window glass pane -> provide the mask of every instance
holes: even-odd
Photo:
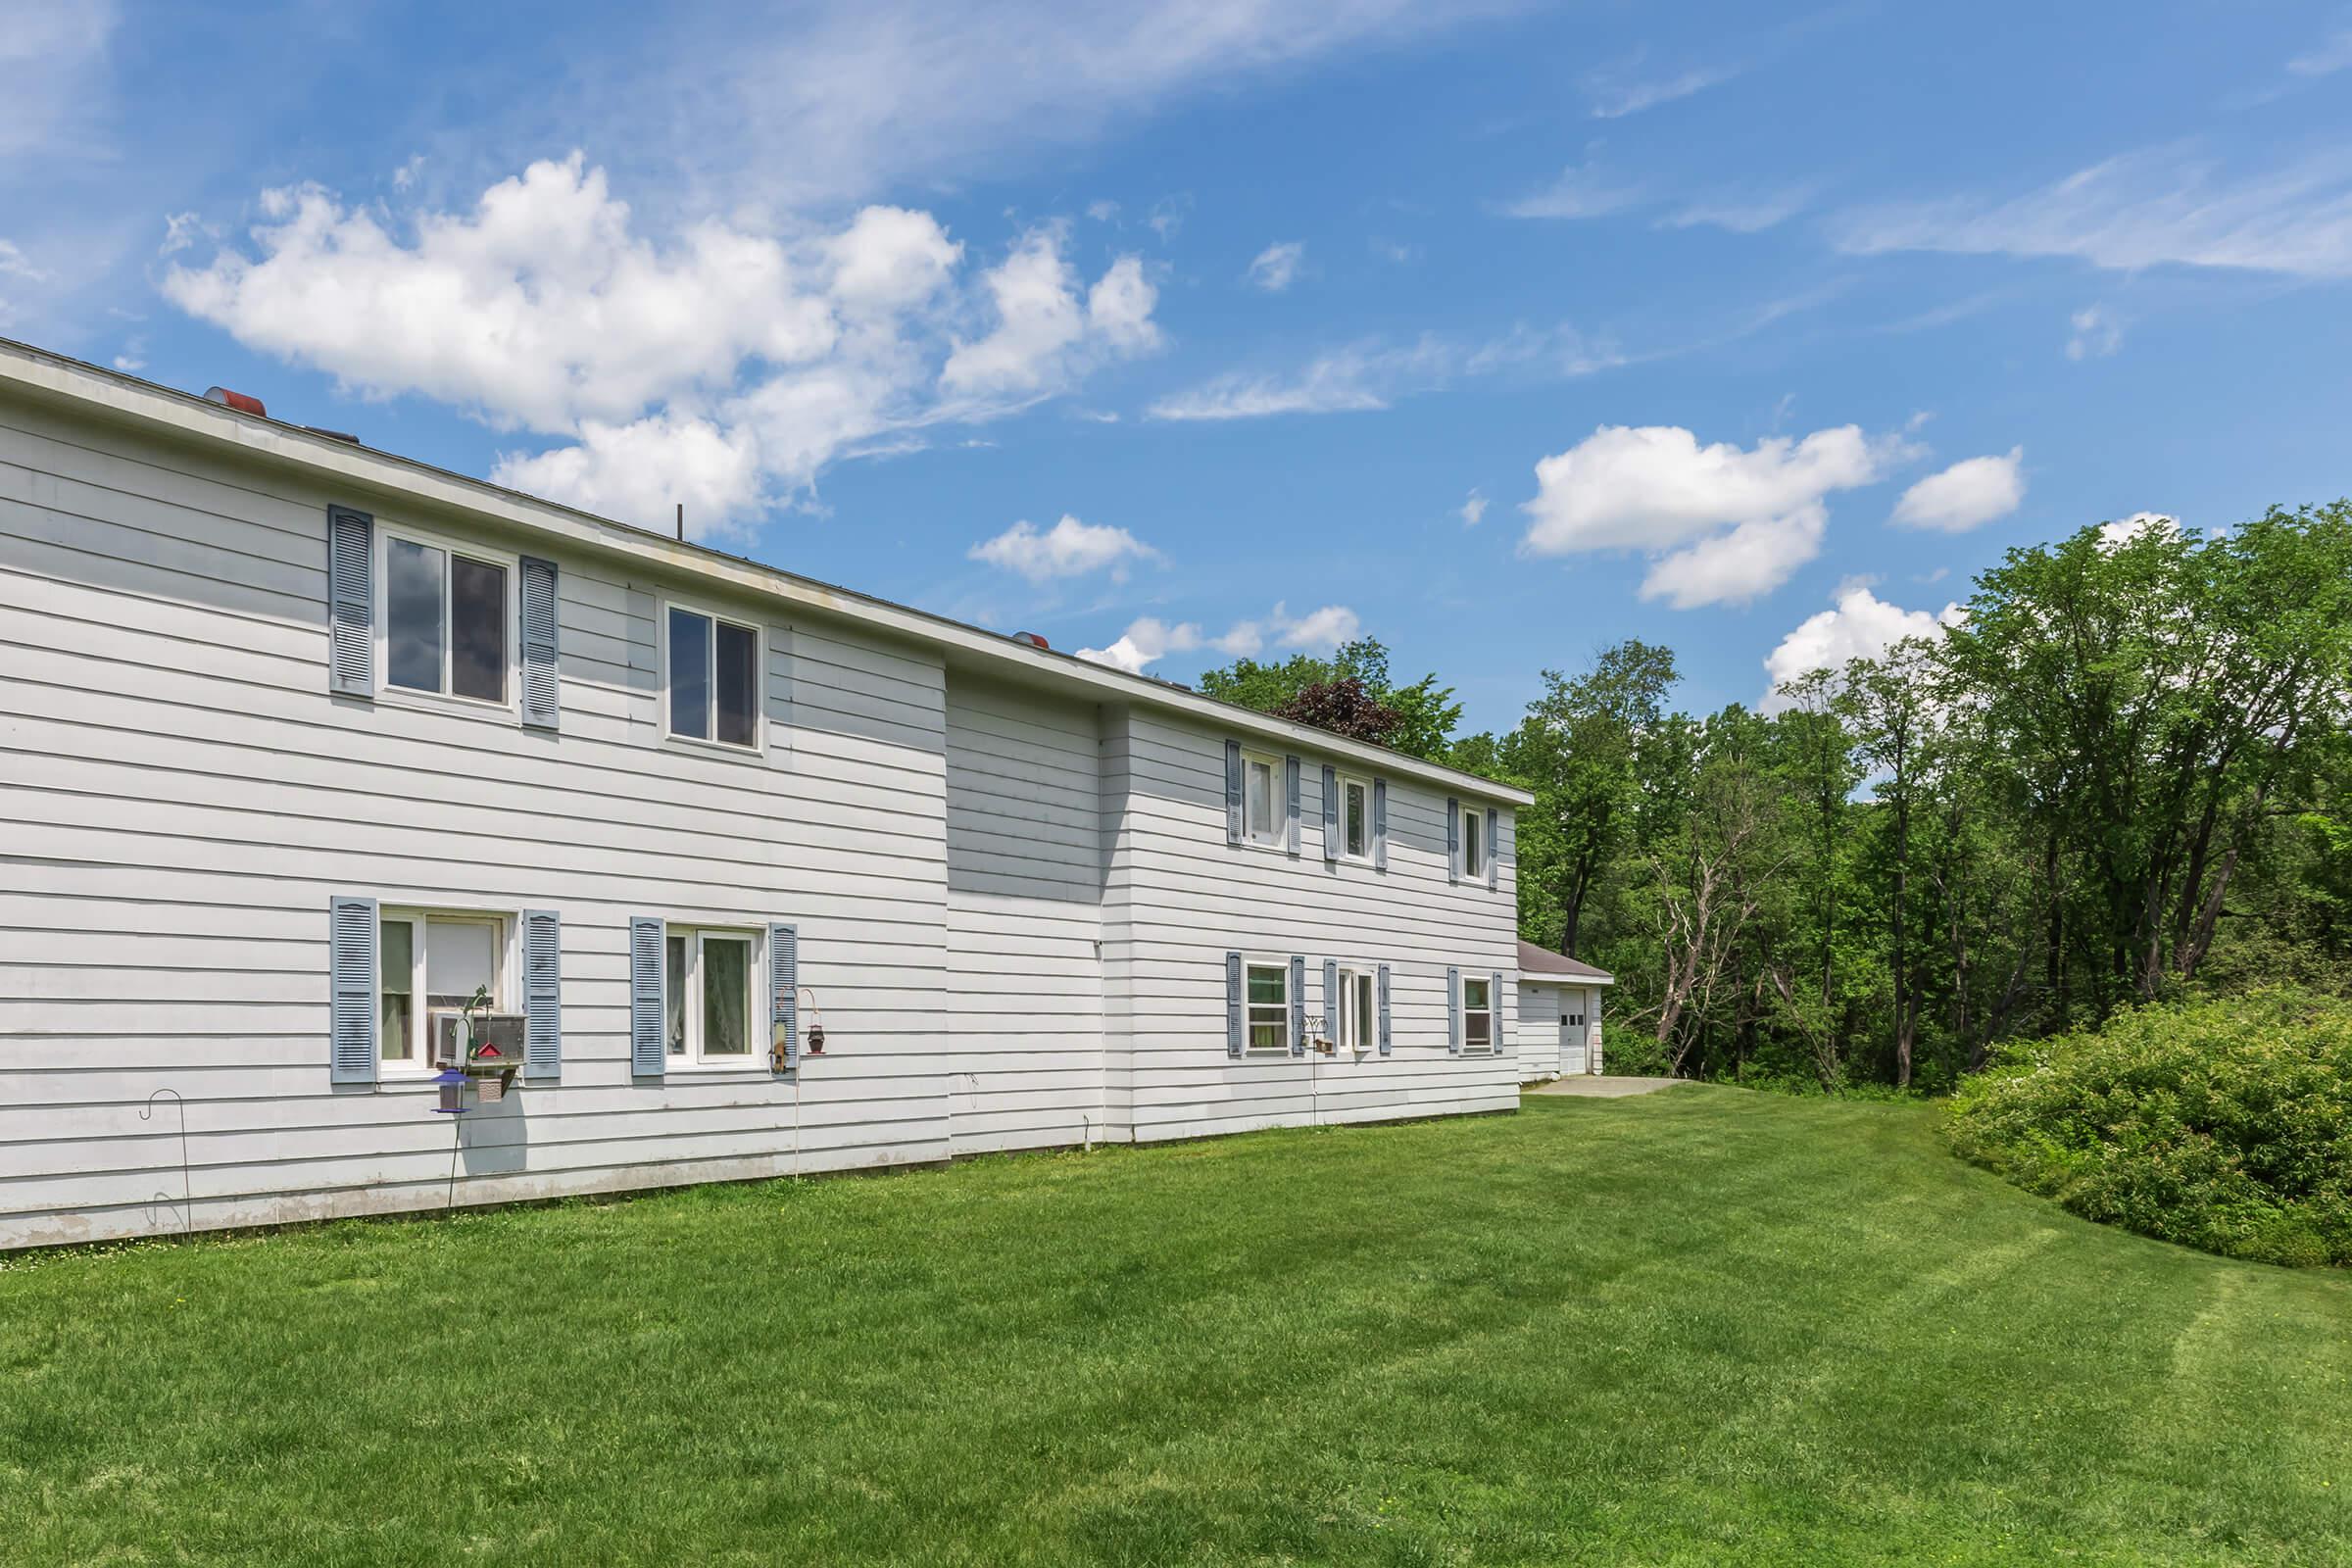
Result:
[[[413,1049],[414,925],[406,919],[379,922],[379,1056],[385,1060],[398,1061],[411,1059]]]
[[[729,744],[748,747],[756,744],[757,635],[748,628],[721,621],[715,625],[715,682],[716,739]]]
[[[665,958],[665,978],[666,1055],[683,1056],[686,1052],[685,1028],[688,974],[686,955],[687,943],[684,934],[671,934],[666,938]]]
[[[708,617],[674,609],[669,612],[668,676],[671,734],[701,739],[710,739],[709,706],[709,671],[710,623]]]
[[[435,1005],[462,1006],[470,1001],[477,987],[488,987],[494,1007],[497,1002],[494,929],[486,923],[430,920],[426,929],[426,989]]]
[[[452,691],[458,695],[494,702],[505,702],[507,598],[505,567],[458,556],[451,557]]]
[[[437,549],[395,537],[386,540],[386,605],[387,680],[390,685],[438,693],[442,688],[444,553]]]
[[[1355,975],[1354,982],[1356,1034],[1351,1044],[1359,1045],[1373,1042],[1377,1014],[1374,997],[1374,978],[1370,973]]]
[[[1246,814],[1248,835],[1253,839],[1271,838],[1273,817],[1272,775],[1270,764],[1252,759],[1247,764]]]
[[[745,939],[705,938],[703,944],[703,1054],[706,1057],[749,1054],[748,1004],[751,944]]]
[[[1365,791],[1361,784],[1348,784],[1344,791],[1345,834],[1346,852],[1351,856],[1361,856],[1367,853],[1368,831]]]
[[[1248,998],[1251,1004],[1282,1004],[1287,1003],[1287,982],[1285,969],[1280,966],[1252,966],[1248,970]]]
[[[1481,868],[1481,819],[1474,811],[1464,814],[1464,867],[1466,872],[1476,874]]]
[[[1483,1011],[1465,1014],[1465,1043],[1468,1048],[1475,1049],[1490,1047],[1492,1041],[1492,1015]]]
[[[1474,1009],[1483,1009],[1489,1005],[1490,982],[1478,979],[1465,979],[1463,983],[1464,993],[1464,1007]]]

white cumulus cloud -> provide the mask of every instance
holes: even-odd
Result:
[[[1482,490],[1474,488],[1469,493],[1457,513],[1465,526],[1474,527],[1482,521],[1490,503]]]
[[[1010,570],[1035,583],[1109,570],[1113,581],[1124,581],[1132,563],[1159,561],[1161,555],[1121,526],[1090,524],[1066,514],[1051,528],[1042,530],[1026,519],[1018,520],[1004,532],[970,547],[968,558]]]
[[[1854,579],[1840,585],[1834,599],[1834,608],[1811,615],[1787,634],[1763,660],[1771,685],[1757,710],[1769,715],[1792,706],[1781,688],[1815,669],[1841,670],[1849,660],[1875,658],[1903,638],[1935,638],[1963,618],[1964,612],[1957,603],[1947,603],[1941,612],[1908,611],[1877,598],[1867,580]]]
[[[2013,447],[2007,454],[1983,456],[1964,460],[1910,486],[1897,501],[1891,519],[1896,525],[1948,532],[1963,532],[2015,512],[2023,501],[2027,485],[2022,470],[2023,447]]]
[[[1078,650],[1079,658],[1137,673],[1168,655],[1209,650],[1228,659],[1254,658],[1270,649],[1325,654],[1357,637],[1361,620],[1350,608],[1325,605],[1301,616],[1292,616],[1280,602],[1264,618],[1238,620],[1222,633],[1210,634],[1196,622],[1169,623],[1151,615],[1133,620],[1120,637],[1106,648]]]
[[[2142,511],[2122,519],[2101,523],[2099,531],[2099,545],[2102,550],[2110,552],[2120,549],[2146,533],[2176,534],[2180,532],[2179,520],[2171,514]]]
[[[1539,557],[1640,549],[1653,558],[1641,596],[1664,599],[1675,608],[1745,602],[1777,587],[1819,550],[1827,519],[1827,496],[1876,482],[1917,451],[1902,437],[1869,437],[1856,425],[1819,430],[1801,439],[1766,438],[1747,450],[1725,442],[1703,446],[1685,428],[1602,426],[1580,444],[1537,463],[1538,494],[1523,506],[1531,520],[1522,542],[1526,551]]]
[[[1029,229],[998,264],[965,274],[965,249],[927,212],[868,206],[838,227],[776,231],[703,220],[656,240],[577,152],[491,185],[468,212],[413,211],[400,220],[310,185],[265,191],[250,244],[167,268],[162,289],[184,312],[221,326],[248,347],[327,371],[367,396],[418,393],[459,407],[498,428],[558,436],[567,444],[502,457],[496,480],[656,528],[684,501],[691,534],[743,533],[760,508],[800,497],[827,465],[855,452],[904,448],[925,424],[991,418],[1070,388],[1101,365],[1155,347],[1154,291],[1136,257],[1118,257],[1089,285],[1066,256],[1059,225]],[[189,249],[198,229],[176,220],[168,246]]]
[[[1303,263],[1304,247],[1302,242],[1276,242],[1269,245],[1252,260],[1247,273],[1248,281],[1259,289],[1272,293],[1284,292],[1298,279]]]

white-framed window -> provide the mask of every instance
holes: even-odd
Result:
[[[760,935],[752,930],[672,925],[666,927],[664,951],[665,1053],[672,1066],[741,1067],[756,1064],[763,1045],[755,1032]]]
[[[511,555],[395,525],[377,528],[377,654],[382,690],[511,709],[516,688],[517,559]]]
[[[1495,1000],[1492,994],[1492,980],[1489,976],[1464,974],[1461,980],[1461,1011],[1464,1053],[1490,1053],[1495,1048]]]
[[[1376,974],[1372,968],[1343,967],[1339,973],[1340,990],[1335,1024],[1340,1048],[1359,1054],[1368,1053],[1376,1048],[1378,1020],[1376,997]]]
[[[1283,759],[1269,755],[1245,751],[1242,758],[1243,775],[1243,841],[1263,846],[1285,845],[1288,806]]]
[[[758,626],[689,605],[665,602],[661,617],[665,733],[672,738],[752,751],[760,750],[762,684],[762,639]]]
[[[1483,877],[1487,846],[1483,843],[1484,813],[1476,808],[1466,806],[1462,812],[1462,875],[1465,880],[1474,880]]]
[[[1248,961],[1245,965],[1248,1049],[1252,1052],[1289,1052],[1291,1013],[1289,988],[1290,967],[1287,960]]]
[[[430,1014],[464,1009],[479,987],[488,989],[490,1011],[511,1011],[509,945],[512,922],[496,913],[389,908],[378,911],[379,1004],[378,1038],[379,1070],[386,1075],[431,1071]]]
[[[1344,857],[1353,860],[1370,859],[1372,835],[1371,785],[1362,778],[1343,776],[1339,779],[1340,801],[1339,812]]]

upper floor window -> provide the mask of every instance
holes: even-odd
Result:
[[[387,532],[384,545],[384,662],[386,686],[502,705],[508,701],[512,572],[504,562]]]
[[[1243,759],[1244,840],[1260,845],[1278,845],[1284,842],[1287,803],[1283,783],[1283,762],[1272,757],[1245,752]]]
[[[1489,847],[1483,841],[1484,821],[1483,814],[1476,808],[1464,808],[1462,815],[1462,875],[1466,880],[1484,876],[1485,859]]]
[[[1352,859],[1369,858],[1371,844],[1370,785],[1361,779],[1344,778],[1340,782],[1341,798],[1340,812],[1345,856]]]
[[[1494,1043],[1494,1018],[1492,983],[1489,978],[1464,976],[1461,982],[1462,996],[1463,1049],[1467,1052],[1493,1051]]]
[[[754,627],[673,605],[666,612],[666,699],[669,735],[748,749],[759,747],[760,635]]]

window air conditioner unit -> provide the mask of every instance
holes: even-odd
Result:
[[[473,1066],[493,1065],[519,1068],[523,1059],[524,1020],[520,1013],[489,1013],[476,1015],[478,1045]],[[464,1012],[458,1009],[435,1009],[428,1014],[432,1065],[438,1068],[464,1068],[469,1065],[466,1059],[467,1025]]]

